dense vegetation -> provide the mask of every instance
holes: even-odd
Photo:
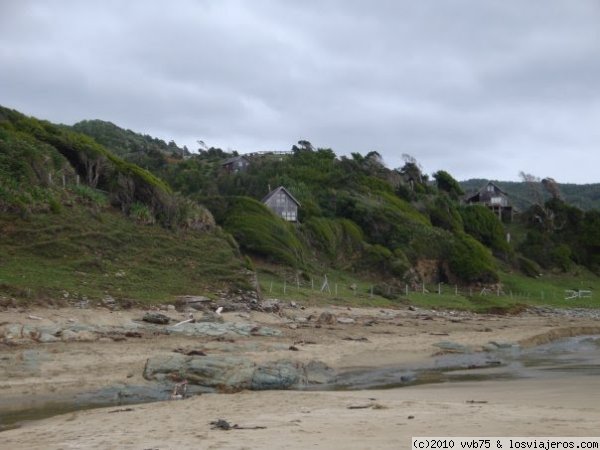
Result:
[[[120,128],[109,122],[83,121],[70,128],[23,116],[16,111],[0,108],[0,223],[9,238],[3,242],[3,250],[13,255],[10,264],[0,263],[0,285],[18,290],[25,286],[16,275],[19,264],[37,266],[21,256],[25,248],[38,258],[37,267],[47,267],[47,275],[39,276],[39,287],[50,284],[49,266],[59,271],[89,274],[97,291],[113,292],[99,277],[128,267],[137,282],[143,282],[143,273],[160,283],[163,278],[154,271],[163,266],[174,282],[163,282],[154,292],[184,292],[192,283],[244,285],[243,267],[254,268],[255,264],[277,264],[307,278],[310,273],[351,273],[386,283],[386,286],[416,285],[423,282],[444,282],[458,285],[487,285],[497,283],[502,271],[517,271],[536,277],[543,271],[565,272],[584,265],[593,271],[600,271],[600,213],[597,210],[582,210],[562,199],[555,190],[532,186],[543,195],[531,195],[532,183],[515,198],[526,205],[513,223],[503,223],[484,206],[465,206],[464,191],[470,191],[469,183],[459,183],[448,172],[438,170],[430,179],[413,157],[405,155],[405,165],[394,169],[387,168],[377,152],[338,157],[331,149],[315,148],[307,141],[300,141],[286,154],[267,153],[249,156],[250,167],[234,174],[223,170],[222,161],[236,155],[216,148],[201,148],[197,155],[169,143]],[[260,201],[273,187],[285,186],[301,204],[298,223],[289,223],[278,217]],[[12,225],[24,221],[18,228],[29,231],[26,237]],[[44,239],[31,238],[41,232]],[[174,266],[182,270],[173,276]],[[243,253],[255,261],[240,257]]]
[[[172,191],[164,181],[134,164],[118,157],[89,137],[64,127],[26,117],[16,111],[0,108],[0,272],[0,294],[29,298],[75,298],[112,296],[118,298],[161,300],[172,295],[202,292],[208,288],[250,288],[250,283],[236,245],[230,238],[215,228],[213,216],[201,205]]]
[[[235,236],[243,250],[301,269],[330,266],[357,271],[371,271],[399,281],[439,280],[463,283],[493,282],[498,279],[498,262],[532,275],[544,270],[567,271],[576,263],[597,270],[597,250],[593,231],[594,211],[582,212],[576,204],[590,209],[600,197],[593,186],[560,185],[560,199],[542,183],[500,183],[521,213],[512,224],[501,223],[486,207],[462,205],[464,195],[482,187],[487,180],[475,180],[459,183],[446,171],[437,171],[430,179],[421,169],[416,159],[406,154],[404,166],[394,169],[386,168],[377,152],[338,157],[331,149],[314,148],[307,140],[293,145],[289,155],[267,154],[251,157],[251,168],[241,173],[227,174],[220,165],[226,158],[236,155],[215,148],[200,149],[199,153],[175,163],[155,165],[154,172],[178,191],[210,205],[218,223]],[[280,185],[286,186],[302,204],[299,227],[293,227],[263,210],[259,214],[256,206],[250,206],[249,199],[260,200],[270,189]],[[561,217],[567,215],[570,220],[555,218],[559,226],[540,229],[536,208]],[[128,131],[121,130],[120,142],[125,142]],[[100,136],[102,127],[98,127],[91,135]],[[507,243],[507,232],[511,233],[512,241]]]
[[[590,184],[579,184],[565,183],[560,185],[560,193],[564,201],[571,205],[583,210],[600,209],[600,183]],[[500,188],[510,195],[511,201],[519,210],[524,211],[531,206],[534,201],[532,197],[531,187],[525,182],[494,181]],[[488,180],[480,179],[472,179],[460,182],[461,188],[466,192],[475,192],[487,183]],[[539,188],[541,194],[545,200],[549,200],[552,196],[547,192],[543,192],[541,184]]]

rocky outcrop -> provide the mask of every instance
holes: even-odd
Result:
[[[187,356],[179,354],[169,354],[155,357],[148,359],[144,371],[144,376],[147,380],[166,381],[174,377],[179,378],[184,378],[191,384],[199,386],[208,392],[233,392],[246,389],[253,390],[273,390],[298,389],[317,384],[331,383],[335,377],[335,372],[323,363],[316,361],[306,363],[284,360],[261,363],[256,363],[244,357],[232,356]]]
[[[187,323],[176,326],[167,327],[166,331],[172,334],[180,334],[188,336],[222,336],[226,335],[249,336],[277,336],[281,335],[281,331],[268,327],[264,327],[249,323],[237,323],[227,322],[223,323],[207,322],[197,322],[195,323]]]
[[[116,326],[91,325],[74,323],[67,325],[61,325],[5,324],[0,326],[0,342],[10,345],[21,345],[33,342],[44,343],[79,341],[94,341],[100,338],[108,338],[116,340],[122,340],[128,337],[142,337],[144,333],[152,334],[176,334],[197,337],[207,336],[211,337],[226,336],[236,337],[241,336],[281,336],[280,330],[251,323],[230,323],[206,322],[186,323],[171,326],[142,322],[132,322],[126,325]]]

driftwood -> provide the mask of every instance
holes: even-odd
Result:
[[[32,315],[31,315],[26,316],[30,319],[35,320],[44,320],[43,318],[38,316]]]
[[[192,319],[185,320],[178,323],[173,326],[176,327],[186,323],[195,322],[195,319],[194,318],[190,318]]]
[[[135,410],[132,408],[121,408],[123,409],[118,409],[110,411],[107,412],[109,413],[128,412]]]
[[[218,419],[218,420],[210,422],[210,425],[212,425],[211,429],[219,429],[227,431],[234,429],[239,430],[248,430],[267,429],[263,426],[241,426],[237,424],[232,425],[227,421],[223,419]]]
[[[341,339],[343,340],[350,341],[365,342],[369,342],[369,339],[365,337],[345,337]]]

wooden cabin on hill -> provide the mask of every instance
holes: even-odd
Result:
[[[236,156],[226,160],[221,163],[222,168],[228,173],[235,173],[242,172],[246,170],[250,164],[250,160],[244,156]]]
[[[300,204],[287,189],[282,186],[280,186],[265,196],[262,200],[263,203],[276,214],[281,217],[286,221],[295,222],[298,220],[298,210]]]
[[[513,207],[510,203],[508,196],[509,195],[492,182],[490,181],[477,192],[467,197],[465,202],[468,204],[480,204],[484,205],[493,211],[501,221],[512,221],[513,215]]]

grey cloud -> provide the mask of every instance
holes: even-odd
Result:
[[[0,5],[0,102],[30,114],[69,123],[86,118],[103,118],[125,127],[177,141],[195,149],[195,139],[244,151],[269,148],[287,149],[301,137],[341,153],[378,150],[391,167],[402,165],[401,153],[412,153],[428,171],[447,169],[458,178],[477,176],[515,180],[519,169],[564,181],[599,181],[593,170],[565,162],[565,152],[576,156],[590,168],[600,164],[596,151],[600,138],[595,126],[600,118],[599,5],[595,0],[568,2],[557,0],[501,0],[403,1],[381,0],[370,2],[356,0],[304,1],[160,1],[100,2],[13,0]]]

